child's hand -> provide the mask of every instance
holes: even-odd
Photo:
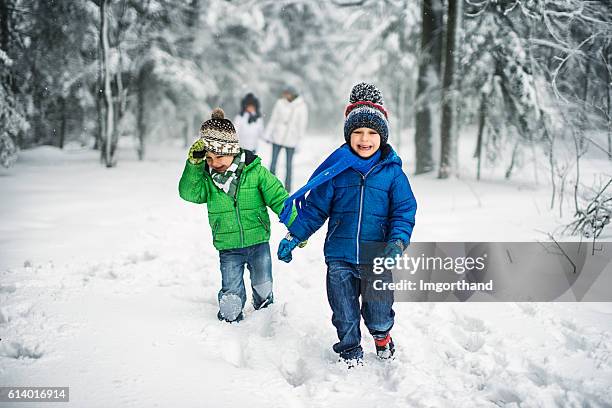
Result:
[[[384,249],[382,254],[382,258],[388,259],[386,258],[396,259],[397,256],[401,256],[403,253],[404,249],[405,249],[403,244],[401,240],[397,240],[392,242],[387,243],[387,244]]]
[[[204,140],[200,138],[194,142],[190,149],[188,154],[188,158],[189,162],[195,165],[200,164],[203,160],[205,156],[205,149]]]
[[[286,237],[279,243],[277,254],[278,259],[287,263],[289,263],[292,259],[292,253],[291,255],[292,250],[296,248],[300,242],[298,241],[300,240],[288,233]]]

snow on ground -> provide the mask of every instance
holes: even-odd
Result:
[[[181,201],[176,190],[187,149],[166,146],[152,149],[147,162],[137,162],[130,151],[122,150],[118,168],[106,169],[99,165],[96,153],[88,151],[60,151],[46,146],[23,152],[15,168],[0,173],[0,368],[0,385],[25,386],[70,386],[71,407],[238,407],[444,407],[517,406],[532,407],[612,407],[612,305],[603,303],[397,303],[394,338],[399,350],[397,360],[385,363],[375,360],[373,343],[363,328],[366,366],[350,371],[338,364],[330,347],[336,339],[325,294],[325,266],[321,252],[325,227],[302,249],[297,249],[292,264],[273,263],[276,304],[258,312],[248,305],[244,322],[230,325],[216,320],[216,296],[220,283],[217,252],[213,249],[204,207]],[[527,168],[511,182],[503,182],[489,169],[481,182],[474,182],[472,160],[462,161],[463,178],[441,181],[432,176],[409,177],[419,204],[414,241],[533,241],[567,221],[548,209],[549,194],[543,169],[537,186],[530,177],[534,172]],[[315,166],[339,141],[317,137],[296,155],[296,185],[304,181]],[[272,252],[285,232],[279,223],[273,223]],[[605,162],[594,158],[585,166],[600,171]],[[270,163],[268,145],[262,147],[264,163]],[[461,157],[470,155],[467,145]],[[38,406],[21,402],[20,407]]]

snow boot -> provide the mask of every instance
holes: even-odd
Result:
[[[339,362],[343,362],[347,367],[349,369],[354,368],[359,366],[363,366],[363,350],[361,346],[354,347],[355,348],[341,352],[339,355]]]
[[[389,333],[383,338],[374,338],[376,349],[376,353],[379,358],[383,360],[391,359],[393,357],[395,350],[394,343]]]
[[[270,296],[264,300],[261,304],[257,305],[256,306],[254,302],[253,305],[253,306],[255,310],[260,310],[266,308],[270,305],[273,304],[273,298],[274,297]]]
[[[224,321],[230,323],[237,323],[243,320],[244,317],[242,311],[234,320],[230,320],[223,317],[220,311],[219,311],[217,315],[218,320],[220,321]]]
[[[363,366],[363,359],[361,358],[353,358],[349,359],[340,357],[339,362],[343,362],[347,367],[347,369],[350,369],[355,368],[359,366]]]
[[[227,293],[222,296],[219,302],[219,310],[218,317],[220,317],[220,320],[224,320],[228,322],[236,322],[242,320],[243,316],[242,309],[242,302],[239,296],[235,294],[231,293]]]

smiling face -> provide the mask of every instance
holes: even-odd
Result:
[[[213,154],[215,153],[207,152],[206,155],[206,161],[209,167],[218,173],[222,173],[226,171],[232,163],[235,157],[231,155],[226,155],[220,156]]]
[[[375,130],[368,128],[356,128],[351,134],[350,141],[350,145],[354,152],[356,152],[361,158],[370,158],[380,147],[381,141],[381,137]]]

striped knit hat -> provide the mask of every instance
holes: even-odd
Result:
[[[381,145],[387,144],[388,138],[388,114],[383,105],[383,100],[381,92],[372,84],[363,82],[353,86],[350,97],[350,103],[345,110],[344,136],[347,143],[350,143],[350,137],[352,132],[356,129],[363,127],[369,128],[378,132],[381,138]]]
[[[202,123],[200,131],[201,136],[204,142],[205,150],[213,153],[216,155],[235,155],[240,153],[239,139],[238,139],[235,128],[230,120],[224,118],[224,112],[221,108],[217,108],[212,111],[210,119]]]

